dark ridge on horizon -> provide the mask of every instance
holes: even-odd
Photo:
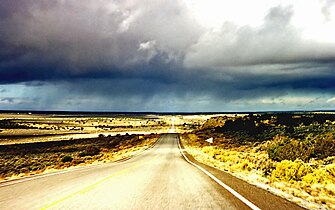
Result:
[[[300,110],[278,111],[261,111],[245,112],[241,111],[235,112],[152,112],[144,111],[146,112],[136,111],[131,112],[111,111],[59,111],[61,110],[53,111],[49,110],[45,111],[29,110],[0,110],[0,113],[13,114],[38,114],[71,115],[95,115],[99,116],[122,115],[151,115],[149,114],[158,115],[197,115],[206,114],[210,115],[219,114],[275,114],[286,113],[305,114],[319,112],[321,113],[326,112],[335,112],[335,110]]]

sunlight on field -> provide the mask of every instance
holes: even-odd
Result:
[[[207,120],[199,129],[181,135],[181,140],[187,151],[199,161],[220,169],[280,196],[284,197],[309,209],[335,209],[335,139],[335,117],[330,115],[314,113],[302,115],[287,114],[277,115],[262,115],[218,116]],[[209,138],[213,138],[214,143],[205,142]]]
[[[275,115],[269,114],[249,115],[245,114],[151,115],[118,115],[102,116],[11,114],[0,114],[0,135],[1,175],[2,179],[12,178],[91,164],[97,164],[129,157],[148,148],[156,142],[160,133],[180,133],[182,142],[188,152],[201,162],[211,165],[249,182],[308,208],[326,208],[335,209],[334,203],[335,187],[335,118],[333,113],[312,113],[308,114],[281,114]],[[209,143],[206,139],[213,139],[213,143]]]
[[[96,117],[96,116],[53,115],[7,114],[0,114],[0,122],[3,126],[0,129],[0,145],[9,144],[34,142],[64,140],[86,138],[93,138],[98,137],[99,134],[115,136],[115,135],[136,134],[167,133],[171,125],[171,116],[153,115],[140,115],[128,116],[120,115]]]
[[[52,115],[48,114],[44,115],[26,114],[0,114],[0,179],[14,178],[53,171],[71,167],[83,166],[89,164],[99,164],[105,162],[114,161],[129,157],[152,146],[158,140],[159,134],[168,132],[171,126],[172,121],[172,116],[135,114],[131,115],[118,114],[102,116],[86,115]]]

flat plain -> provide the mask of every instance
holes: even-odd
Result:
[[[110,114],[103,115],[81,114],[33,114],[29,113],[19,114],[15,113],[11,114],[0,114],[0,177],[5,181],[17,179],[43,173],[49,173],[66,169],[126,160],[154,146],[162,134],[171,132],[178,133],[185,151],[201,163],[218,169],[239,178],[309,209],[334,209],[335,181],[335,115],[331,113],[277,113],[241,114]]]

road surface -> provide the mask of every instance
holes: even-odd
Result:
[[[0,208],[3,209],[251,209],[247,205],[197,168],[185,161],[178,147],[178,134],[164,134],[153,148],[127,161],[116,163],[111,163],[96,165],[44,176],[37,177],[32,179],[22,179],[17,181],[0,184]]]

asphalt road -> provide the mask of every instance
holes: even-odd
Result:
[[[0,184],[0,208],[3,209],[250,209],[247,205],[200,170],[187,162],[181,154],[178,145],[178,134],[163,134],[155,147],[127,161],[116,163],[110,163],[91,166],[49,175]]]

